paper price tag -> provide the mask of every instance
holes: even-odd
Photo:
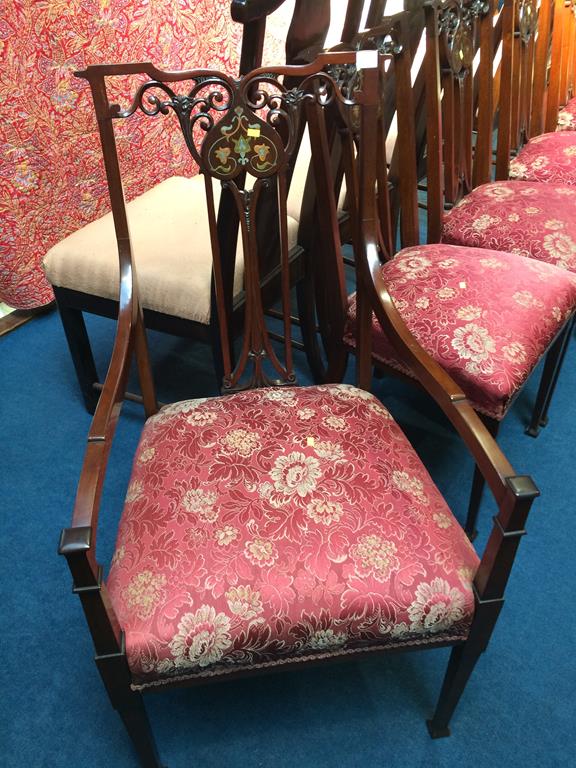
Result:
[[[378,50],[363,50],[356,53],[356,65],[357,69],[369,69],[378,67]]]
[[[259,138],[260,136],[260,128],[258,127],[249,127],[247,130],[247,135],[250,137]]]

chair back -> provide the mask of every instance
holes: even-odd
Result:
[[[487,25],[492,25],[489,3],[465,3],[460,0],[431,0],[424,3],[427,35],[425,64],[426,80],[427,151],[427,188],[428,242],[440,242],[444,205],[453,205],[472,188],[473,182],[483,180],[489,175],[492,117],[492,78],[481,77],[478,81],[479,95],[474,96],[473,68],[477,39],[482,46],[480,61],[485,55],[490,62],[493,56],[493,40]],[[473,132],[476,102],[478,106],[476,148],[474,153]],[[483,61],[487,72],[490,65]]]
[[[498,134],[496,154],[496,180],[504,180],[508,178],[510,157],[526,142],[531,133],[530,124],[533,110],[532,106],[538,97],[534,88],[536,70],[535,65],[537,58],[539,66],[541,56],[540,27],[545,26],[546,16],[544,12],[539,28],[539,15],[536,0],[504,0],[500,15],[502,19],[501,29],[502,49],[500,68],[500,85],[496,107]],[[537,33],[540,40],[536,43]]]
[[[211,70],[192,70],[172,73],[161,71],[149,63],[91,66],[79,74],[90,82],[101,137],[119,253],[121,281],[132,275],[133,286],[128,293],[137,304],[137,289],[115,132],[117,125],[138,113],[155,120],[177,119],[184,142],[204,177],[214,276],[214,295],[224,362],[223,392],[231,392],[246,388],[295,383],[292,353],[290,298],[291,274],[295,267],[288,248],[287,176],[310,101],[320,102],[341,98],[329,75],[317,74],[317,66],[354,63],[355,53],[324,54],[314,66],[265,68],[239,80]],[[236,362],[232,353],[231,306],[226,275],[234,272],[222,247],[227,232],[216,212],[215,185],[219,185],[233,203],[235,216],[239,222],[244,263],[243,336]],[[284,347],[282,354],[275,348],[264,318],[265,297],[272,284],[278,285],[282,308]],[[259,231],[262,215],[267,229],[278,241],[273,268],[264,274],[261,268]],[[139,77],[139,82],[124,107],[109,100],[111,81]],[[336,214],[333,185],[322,191],[322,211]],[[341,249],[337,230],[327,226],[323,249]],[[305,78],[297,88],[287,89],[281,77]],[[261,203],[274,199],[275,222],[269,221],[270,207]],[[193,245],[194,232],[181,233]],[[326,187],[324,175],[316,184]],[[316,162],[319,174],[326,171]]]

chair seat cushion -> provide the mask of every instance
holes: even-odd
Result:
[[[210,295],[212,263],[208,218],[206,211],[204,177],[198,176],[192,178],[178,177],[169,178],[126,205],[141,301],[144,308],[205,324],[210,322]],[[110,213],[70,235],[51,249],[45,257],[43,264],[48,280],[53,285],[117,301],[119,286],[118,253],[112,217]],[[243,286],[243,269],[242,250],[240,244],[237,252],[234,295],[239,295]],[[298,223],[289,218],[289,246],[296,242]],[[220,187],[215,183],[214,190],[217,205]]]
[[[220,398],[187,401],[168,406],[147,421],[138,447],[107,586],[112,603],[125,634],[127,656],[136,688],[184,677],[212,676],[246,668],[262,667],[386,646],[401,646],[466,637],[475,607],[471,584],[479,561],[476,554],[416,454],[385,408],[370,394],[345,384],[314,387],[252,390]]]
[[[395,304],[407,326],[421,345],[458,383],[476,410],[496,419],[502,418],[519,390],[576,304],[576,277],[556,267],[507,253],[438,244],[401,250],[393,259],[382,266],[382,273]],[[409,369],[398,359],[393,346],[373,315],[372,326],[372,354],[378,361],[410,375]],[[356,344],[356,302],[353,294],[349,300],[348,321],[344,341],[353,348]]]
[[[531,257],[576,272],[576,189],[566,186],[518,181],[503,181],[481,185],[464,197],[444,218],[442,241],[451,244],[497,250]]]
[[[559,111],[557,126],[557,131],[563,131],[576,130],[576,96],[568,102],[563,109]]]
[[[543,134],[530,140],[510,163],[509,175],[511,179],[576,186],[576,132],[565,131]]]

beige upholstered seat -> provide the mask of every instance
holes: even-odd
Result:
[[[210,317],[210,295],[212,260],[203,176],[169,178],[126,205],[137,270],[142,307],[208,325]],[[48,279],[52,285],[114,300],[118,298],[118,255],[112,217],[111,212],[72,234],[52,248],[44,258],[44,268]],[[243,286],[243,271],[242,250],[239,243],[233,294],[238,296]],[[289,247],[296,243],[298,222],[288,217]],[[219,187],[214,185],[215,197],[219,196]]]

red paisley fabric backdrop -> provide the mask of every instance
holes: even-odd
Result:
[[[18,308],[35,308],[52,301],[53,295],[40,266],[43,255],[57,241],[108,211],[107,190],[87,83],[72,76],[73,71],[94,63],[128,61],[151,61],[161,68],[212,67],[237,74],[242,28],[230,20],[229,0],[0,0],[0,140],[2,144],[0,175],[0,300]],[[119,143],[120,154],[129,171],[126,194],[130,199],[171,175],[195,173],[175,124],[165,120],[141,122],[133,120]],[[294,2],[288,2],[274,15],[269,30],[265,59],[283,61],[282,41]]]

